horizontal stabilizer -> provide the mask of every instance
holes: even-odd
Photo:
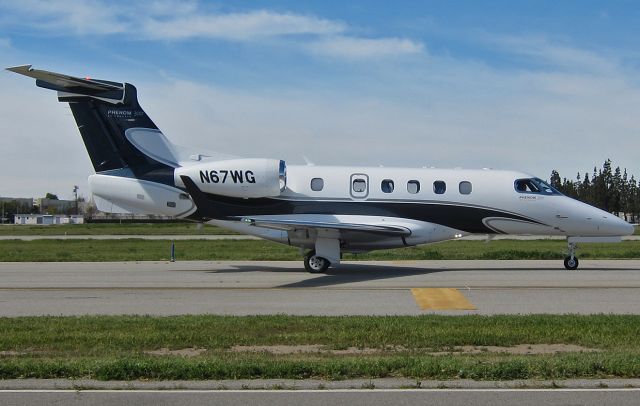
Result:
[[[120,101],[124,98],[125,84],[121,83],[85,78],[80,78],[58,73],[33,69],[31,64],[7,68],[7,70],[36,79],[36,86],[64,93],[97,97],[104,98],[116,101]]]
[[[99,91],[122,90],[124,86],[106,82],[88,79],[79,78],[53,72],[33,69],[31,64],[7,68],[7,70],[30,77],[34,78],[40,81],[45,82],[59,88],[65,89],[69,91],[78,88],[82,88]]]

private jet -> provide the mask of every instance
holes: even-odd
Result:
[[[6,69],[35,79],[38,87],[56,91],[59,102],[68,102],[95,171],[88,180],[94,201],[100,211],[111,213],[139,213],[165,215],[218,226],[300,248],[306,270],[313,273],[325,272],[330,266],[340,264],[342,253],[360,253],[374,250],[407,247],[456,239],[472,234],[518,234],[566,237],[568,250],[564,262],[565,269],[577,270],[576,246],[582,242],[617,242],[635,231],[632,225],[609,213],[563,195],[540,178],[523,172],[502,170],[291,165],[280,159],[260,158],[245,158],[176,145],[169,141],[139,105],[136,88],[132,84],[72,76],[40,70],[25,65]]]

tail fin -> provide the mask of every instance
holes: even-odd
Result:
[[[68,102],[96,173],[110,172],[169,185],[173,185],[173,169],[178,166],[170,144],[154,123],[141,108],[138,102],[136,88],[131,84],[92,79],[84,79],[46,71],[32,69],[30,64],[7,69],[36,79],[37,86],[57,91],[59,101]],[[152,150],[161,152],[155,154],[144,146],[154,144]]]

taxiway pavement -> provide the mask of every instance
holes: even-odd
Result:
[[[155,315],[200,314],[246,315],[251,314],[344,315],[458,314],[599,313],[640,314],[640,260],[583,260],[579,271],[565,271],[560,261],[383,261],[347,262],[325,274],[309,274],[303,270],[301,261],[264,262],[230,261],[66,263],[0,263],[0,316],[108,314],[150,314]],[[438,306],[429,307],[429,298],[433,293]]]
[[[282,390],[241,391],[193,391],[173,390],[155,391],[127,390],[105,391],[79,390],[57,391],[0,391],[0,403],[12,405],[55,404],[76,405],[115,405],[128,404],[157,406],[162,405],[209,405],[214,404],[237,405],[328,405],[346,405],[350,406],[363,405],[369,406],[384,405],[409,405],[424,404],[445,406],[467,404],[482,406],[507,405],[541,405],[545,404],[562,405],[614,405],[618,406],[637,405],[639,391],[635,389],[614,389],[580,390],[567,389],[519,390],[441,390],[408,389],[400,390],[365,390],[332,391],[322,390],[311,391],[299,390],[286,391]]]

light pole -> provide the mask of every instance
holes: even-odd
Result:
[[[73,191],[75,199],[75,214],[78,215],[78,193],[77,193],[79,188],[76,184],[73,189]]]

